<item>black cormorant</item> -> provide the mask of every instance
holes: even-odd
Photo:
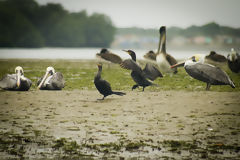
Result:
[[[137,83],[134,85],[133,84],[132,90],[140,86],[142,86],[144,92],[144,88],[151,85],[155,85],[153,83],[147,80],[147,78],[153,81],[154,80],[158,77],[163,77],[160,71],[155,67],[151,64],[147,63],[144,69],[142,70],[140,66],[136,63],[136,55],[134,51],[130,50],[122,50],[128,53],[131,57],[133,59],[128,59],[123,61],[120,65],[121,67],[125,69],[132,70],[131,75],[132,79]]]
[[[102,68],[102,64],[99,63],[98,66],[98,71],[94,79],[94,83],[97,89],[103,96],[102,100],[104,100],[104,98],[110,95],[114,94],[122,96],[126,94],[122,92],[118,92],[112,91],[110,84],[110,83],[105,80],[104,81],[101,77]]]

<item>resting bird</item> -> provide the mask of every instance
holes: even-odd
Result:
[[[8,74],[3,77],[0,81],[0,88],[5,89],[3,90],[7,90],[24,91],[28,91],[32,84],[32,81],[29,79],[25,77],[24,76],[24,72],[22,67],[18,66],[15,69],[15,74]]]
[[[118,92],[112,91],[110,84],[110,83],[105,80],[104,81],[101,77],[102,68],[102,64],[99,63],[98,66],[98,71],[94,79],[94,83],[97,89],[103,96],[104,97],[100,100],[104,100],[104,98],[110,95],[115,94],[121,96],[125,95],[126,94],[122,92]]]
[[[122,50],[128,53],[131,57],[133,59],[128,59],[123,61],[120,65],[121,67],[125,69],[132,70],[131,75],[132,79],[137,83],[134,85],[133,84],[132,90],[140,86],[142,86],[144,92],[144,88],[148,86],[154,85],[153,83],[147,80],[147,78],[153,81],[154,80],[158,77],[163,77],[160,71],[155,67],[151,64],[147,63],[144,69],[142,70],[140,66],[136,63],[136,55],[134,51],[130,50]]]
[[[159,66],[161,70],[162,71],[169,72],[173,72],[175,75],[177,72],[177,68],[172,68],[171,70],[171,66],[177,63],[176,59],[166,52],[166,28],[165,26],[161,26],[159,31],[160,35],[159,45],[156,58],[157,63]]]
[[[170,66],[173,68],[178,66],[182,66],[184,63],[184,67],[187,73],[192,77],[196,79],[207,83],[206,90],[209,90],[211,85],[229,85],[233,88],[235,88],[235,86],[231,79],[229,77],[224,71],[219,68],[209,64],[203,63],[200,61],[196,61],[195,56],[194,56],[182,63],[174,64],[176,65]]]
[[[58,72],[55,73],[55,69],[52,67],[47,67],[45,75],[39,80],[38,79],[37,86],[38,84],[38,89],[45,90],[62,90],[60,89],[64,88],[65,81],[64,80],[62,73]]]
[[[220,62],[226,62],[227,60],[225,57],[225,56],[218,54],[214,51],[211,51],[210,54],[205,57],[207,59],[209,59],[213,61]]]
[[[156,55],[151,49],[149,52],[144,55],[144,58],[148,60],[156,61]]]
[[[231,51],[230,55],[229,53],[227,57],[228,63],[228,65],[231,71],[236,73],[240,73],[240,57],[239,53],[237,53],[232,47]]]
[[[119,56],[108,51],[108,50],[104,48],[99,52],[101,53],[97,53],[96,56],[101,58],[105,60],[113,63],[119,64],[123,61],[122,60]]]

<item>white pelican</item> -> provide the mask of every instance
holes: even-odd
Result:
[[[37,84],[38,84],[38,89],[45,90],[62,90],[60,89],[64,88],[64,83],[65,83],[62,73],[58,72],[55,72],[55,69],[52,67],[47,67],[45,75],[39,80]]]
[[[3,77],[0,81],[0,88],[4,89],[5,90],[9,90],[24,91],[28,91],[32,84],[32,81],[29,79],[25,77],[24,76],[24,72],[22,67],[21,66],[17,66],[15,69],[15,74],[8,74]]]

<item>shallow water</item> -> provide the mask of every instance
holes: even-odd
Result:
[[[22,48],[15,48],[13,49],[7,48],[3,49],[0,49],[0,59],[89,59],[95,59],[96,57],[95,58],[96,53],[100,52],[101,48],[36,48],[32,49]],[[177,59],[184,59],[190,57],[191,55],[198,54],[209,54],[210,51],[196,51],[188,51],[190,50],[183,51],[169,50],[168,53],[169,53],[174,57]],[[112,52],[116,54],[125,59],[125,58],[129,58],[129,55],[119,49],[108,49]],[[143,59],[143,55],[147,53],[149,51],[147,50],[140,50],[132,49],[136,52],[138,60],[139,59]],[[216,51],[220,54],[226,55],[229,53],[221,51]]]

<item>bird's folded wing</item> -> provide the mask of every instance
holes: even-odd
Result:
[[[171,65],[177,64],[177,62],[175,58],[168,54],[166,54],[166,58],[167,60],[170,64]]]
[[[207,64],[203,64],[199,63],[199,64],[194,65],[195,71],[196,71],[202,75],[202,76],[210,78],[213,80],[221,82],[228,83],[231,81],[228,75],[222,70],[218,67],[212,66],[214,65]]]
[[[153,81],[158,77],[163,77],[163,75],[161,73],[153,64],[147,63],[144,69],[143,70],[145,77]]]
[[[10,74],[12,75],[8,74],[4,76],[0,81],[0,88],[6,89],[15,88],[17,84],[16,75],[14,74]]]
[[[62,73],[58,72],[57,71],[54,75],[53,73],[52,79],[50,80],[50,84],[51,82],[54,86],[55,87],[60,88],[64,88],[64,83],[65,83]]]
[[[121,62],[123,63],[120,63],[120,66],[125,69],[135,71],[139,73],[140,74],[142,74],[142,70],[138,64],[134,61],[132,59],[128,59]]]

